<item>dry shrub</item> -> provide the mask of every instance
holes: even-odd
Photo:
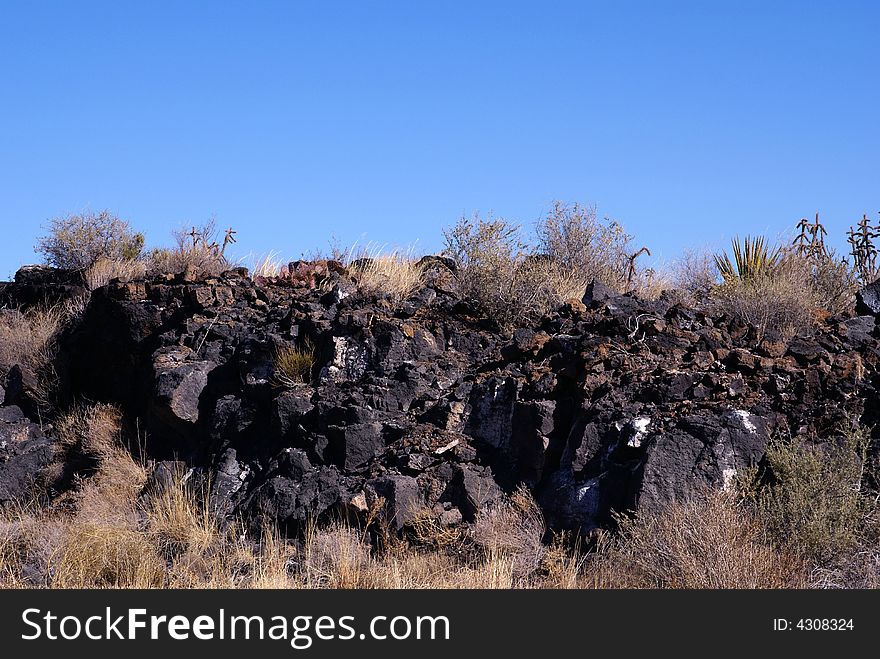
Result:
[[[393,302],[399,303],[421,287],[423,277],[423,271],[412,254],[412,250],[403,251],[395,250],[385,253],[376,248],[351,262],[350,270],[356,279],[358,288],[363,294],[371,296],[388,296]]]
[[[687,250],[674,264],[672,270],[672,278],[675,288],[695,294],[705,294],[718,284],[718,270],[712,255],[706,250]]]
[[[808,276],[801,263],[792,261],[775,269],[772,273],[745,279],[731,278],[715,290],[715,300],[719,309],[736,320],[754,327],[760,338],[769,331],[775,331],[786,337],[810,331],[816,324],[816,310],[821,305],[817,294],[808,284]]]
[[[514,579],[521,579],[535,573],[541,566],[546,550],[542,540],[545,532],[545,522],[540,509],[529,491],[523,487],[515,491],[502,505],[481,511],[475,523],[474,532],[474,539],[476,543],[492,561],[508,562]]]
[[[668,503],[655,513],[619,519],[619,534],[617,538],[604,537],[587,567],[588,576],[597,588],[780,588],[801,586],[802,567],[788,554],[773,549],[768,542],[762,524],[731,492],[715,490],[684,501]]]
[[[48,234],[38,239],[36,251],[43,255],[49,265],[63,269],[84,270],[102,258],[123,261],[132,261],[139,257],[144,244],[144,236],[131,230],[129,223],[104,210],[97,214],[89,212],[81,214],[73,214],[51,220],[48,229]]]
[[[201,275],[216,276],[232,266],[225,256],[225,248],[229,242],[234,242],[228,230],[222,245],[218,242],[219,238],[214,221],[209,221],[200,226],[191,228],[181,227],[173,232],[176,247],[155,249],[147,255],[147,271],[152,274],[179,274],[189,269]]]
[[[775,543],[801,555],[811,563],[820,567],[835,563],[864,544],[876,544],[877,530],[872,521],[877,509],[876,499],[863,486],[866,464],[867,437],[860,431],[852,431],[835,440],[811,445],[800,439],[774,439],[766,452],[767,482],[752,494],[761,520]]]
[[[104,286],[115,279],[126,282],[141,279],[146,275],[147,264],[140,260],[124,260],[108,258],[101,258],[85,270],[83,277],[87,288],[91,291]]]
[[[852,309],[855,303],[855,294],[860,287],[858,276],[854,268],[843,259],[839,258],[832,252],[826,252],[819,256],[808,259],[801,267],[809,272],[809,282],[821,307],[833,314],[841,313]]]
[[[520,227],[501,219],[483,219],[475,215],[472,219],[462,217],[454,227],[444,232],[445,254],[454,259],[457,265],[456,277],[460,296],[487,317],[494,320],[503,327],[532,322],[562,300],[555,291],[554,265],[550,259],[529,254],[528,247],[520,237]]]
[[[581,295],[591,281],[596,280],[621,293],[633,291],[639,293],[642,287],[650,284],[651,272],[640,273],[636,270],[634,252],[631,246],[632,238],[618,222],[607,219],[599,221],[594,207],[584,207],[577,204],[571,205],[556,201],[547,216],[537,225],[538,250],[547,256],[564,271],[576,275],[580,280]]]

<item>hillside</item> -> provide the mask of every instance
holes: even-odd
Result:
[[[309,272],[308,277],[251,277],[243,267],[204,277],[192,272],[110,283],[87,293],[68,272],[42,267],[27,267],[0,288],[4,316],[25,315],[36,306],[86,300],[59,332],[51,359],[52,387],[25,360],[8,368],[3,380],[0,437],[0,502],[52,508],[98,474],[104,454],[72,440],[63,415],[99,404],[118,411],[123,446],[145,469],[144,492],[181,477],[192,491],[202,492],[220,528],[240,521],[254,538],[269,524],[291,539],[331,522],[406,536],[415,530],[468,528],[528,489],[549,532],[595,539],[597,530],[614,528],[614,511],[649,517],[714,490],[731,492],[761,469],[774,436],[823,445],[856,425],[872,429],[880,412],[876,387],[880,345],[870,287],[859,295],[858,312],[824,315],[813,333],[789,337],[757,330],[680,291],[668,290],[653,300],[618,294],[599,283],[533,322],[502,329],[457,295],[455,262],[427,256],[418,262],[420,285],[402,301],[362,291],[349,269],[335,262],[291,263],[286,272]]]

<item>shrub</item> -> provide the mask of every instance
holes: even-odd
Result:
[[[444,232],[445,246],[444,253],[454,259],[457,264],[456,276],[460,296],[489,318],[494,320],[503,327],[534,321],[559,301],[558,282],[563,280],[549,258],[542,258],[529,254],[527,246],[520,237],[520,227],[502,219],[482,218],[475,216],[471,219],[462,217],[454,227]]]
[[[667,503],[655,512],[630,518],[619,516],[619,533],[617,537],[602,536],[598,550],[588,563],[587,574],[593,578],[595,587],[614,588],[774,588],[796,587],[803,584],[803,569],[797,559],[770,546],[761,523],[733,493],[713,489],[686,500]]]
[[[705,251],[699,251],[687,250],[675,263],[672,269],[673,285],[678,289],[693,293],[706,293],[712,290],[718,283],[719,272],[712,255]]]
[[[866,523],[876,507],[875,499],[866,492],[862,482],[866,467],[867,437],[861,431],[852,431],[835,440],[812,445],[801,439],[773,440],[766,453],[766,483],[753,492],[752,496],[762,521],[775,543],[803,556],[814,564],[826,564],[856,547],[862,540],[868,529]]]
[[[92,265],[101,258],[129,261],[138,259],[145,243],[143,234],[133,232],[128,223],[105,210],[97,214],[91,213],[76,214],[54,219],[50,221],[47,235],[38,240],[36,251],[44,256],[46,263],[57,268],[83,270]]]
[[[819,301],[815,292],[806,282],[806,275],[797,263],[790,263],[786,268],[777,270],[773,275],[754,276],[747,279],[730,279],[715,290],[715,303],[721,311],[728,314],[737,321],[750,325],[756,329],[758,340],[771,330],[788,337],[810,330],[815,324]]]
[[[556,201],[551,210],[537,226],[538,249],[563,270],[578,277],[583,288],[593,280],[597,280],[621,293],[639,290],[650,278],[650,273],[639,273],[635,267],[638,256],[648,251],[645,247],[634,254],[630,246],[632,238],[619,223],[607,219],[601,223],[597,218],[595,207],[586,208],[577,204],[570,205]]]
[[[218,242],[219,238],[215,223],[212,219],[201,226],[189,228],[182,227],[174,231],[173,235],[176,245],[172,248],[157,248],[147,255],[147,270],[153,274],[178,274],[190,269],[200,275],[217,276],[231,266],[225,255],[226,246],[235,242],[234,232],[231,228],[226,230],[222,244]]]

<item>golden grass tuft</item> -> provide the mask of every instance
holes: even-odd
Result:
[[[290,387],[309,382],[311,378],[311,371],[316,361],[314,347],[309,340],[304,340],[302,347],[296,347],[289,345],[277,346],[274,351],[274,378],[277,385],[286,387]]]
[[[360,291],[366,295],[387,296],[395,303],[400,302],[419,289],[423,280],[423,271],[411,251],[394,250],[384,253],[376,249],[364,254],[362,258],[356,259],[350,268]]]
[[[86,269],[83,275],[86,287],[91,291],[104,286],[115,279],[126,282],[141,279],[145,276],[147,268],[146,263],[140,260],[126,259],[101,258]]]

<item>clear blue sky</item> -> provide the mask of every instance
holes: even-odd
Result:
[[[326,244],[332,233],[344,244],[367,240],[405,245],[417,240],[425,252],[439,248],[441,227],[477,210],[532,224],[555,198],[597,204],[668,261],[686,246],[721,245],[735,233],[777,233],[819,209],[839,244],[848,224],[880,207],[880,2],[420,2],[0,2],[0,279],[35,258],[31,247],[47,218],[72,211],[109,208],[147,233],[150,244],[166,242],[173,227],[214,217],[239,230],[236,256],[274,249],[291,258]]]

